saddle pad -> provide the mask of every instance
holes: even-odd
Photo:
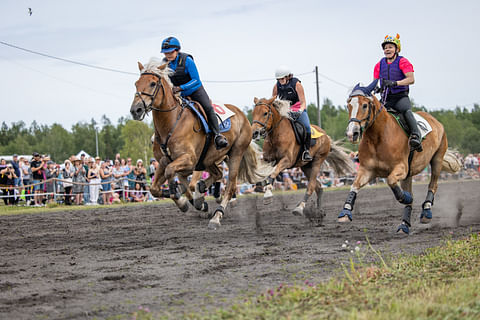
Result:
[[[212,105],[215,112],[220,119],[220,122],[222,122],[236,114],[228,108],[222,103],[217,101],[212,101]]]
[[[421,116],[416,113],[413,113],[415,118],[417,122],[417,125],[421,133],[421,139],[423,140],[427,134],[431,132],[432,130],[432,128],[428,121],[427,121]]]
[[[314,139],[318,138],[324,135],[325,134],[317,130],[312,126],[311,127],[311,138]]]

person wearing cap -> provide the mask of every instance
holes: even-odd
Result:
[[[411,148],[420,152],[422,151],[420,136],[420,132],[418,128],[417,123],[411,110],[411,102],[409,98],[409,85],[414,84],[414,69],[412,64],[406,58],[399,55],[401,48],[400,36],[398,34],[394,37],[387,35],[382,42],[381,45],[385,57],[380,60],[374,67],[374,80],[370,86],[380,81],[380,87],[382,91],[382,99],[387,107],[395,110],[403,114],[407,124],[410,129],[410,135],[409,144]]]
[[[214,143],[217,149],[221,149],[228,146],[228,140],[221,134],[219,129],[218,118],[215,113],[211,104],[210,99],[201,82],[197,68],[193,59],[192,55],[180,51],[181,47],[178,39],[174,37],[169,37],[163,40],[161,48],[161,52],[165,55],[164,62],[168,63],[168,67],[174,71],[169,77],[174,85],[173,89],[173,93],[180,93],[182,97],[189,97],[193,100],[199,102],[203,108],[207,117],[208,123],[214,135]]]
[[[277,97],[281,100],[286,100],[290,102],[290,107],[292,112],[298,113],[297,121],[301,122],[304,126],[306,131],[306,138],[304,142],[304,151],[302,154],[302,161],[313,161],[309,151],[310,147],[311,135],[310,121],[308,116],[304,90],[303,86],[298,78],[294,77],[289,67],[283,65],[278,67],[275,72],[275,76],[277,81],[273,88],[272,97]]]
[[[38,194],[43,193],[44,187],[42,182],[44,181],[44,167],[45,163],[43,159],[41,159],[40,154],[37,152],[32,153],[33,159],[30,163],[31,170],[32,172],[34,196],[34,206],[41,206],[42,204],[43,196]]]

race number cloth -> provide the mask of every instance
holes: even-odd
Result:
[[[318,138],[324,135],[323,133],[317,130],[312,126],[311,127],[311,138],[313,139]]]
[[[212,101],[212,106],[215,112],[220,119],[220,122],[224,122],[227,119],[235,115],[235,113],[226,107],[223,103],[216,101]]]
[[[416,113],[413,113],[415,118],[417,122],[417,125],[420,131],[421,135],[421,139],[423,140],[428,133],[432,131],[432,127],[431,126],[423,117]]]

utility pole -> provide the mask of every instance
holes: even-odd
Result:
[[[320,96],[319,89],[318,70],[318,66],[315,66],[316,82],[316,86],[317,104],[317,109],[318,125],[321,129],[321,113]]]
[[[95,134],[96,150],[96,154],[97,158],[99,156],[98,147],[98,130],[96,126],[95,127]]]

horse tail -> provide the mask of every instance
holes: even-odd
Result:
[[[455,151],[448,148],[444,156],[442,166],[442,171],[448,172],[450,173],[454,173],[458,172],[461,168],[462,164],[459,158],[455,155]]]
[[[334,169],[338,176],[343,176],[350,175],[354,173],[354,169],[352,160],[349,156],[350,150],[342,146],[339,141],[331,141],[331,147],[330,151],[327,156],[326,160],[330,166]]]
[[[248,181],[250,183],[255,183],[260,182],[266,179],[276,168],[269,163],[264,161],[261,157],[261,152],[260,148],[256,143],[252,141],[247,149],[244,154],[240,163],[238,175],[238,179],[239,183]]]

